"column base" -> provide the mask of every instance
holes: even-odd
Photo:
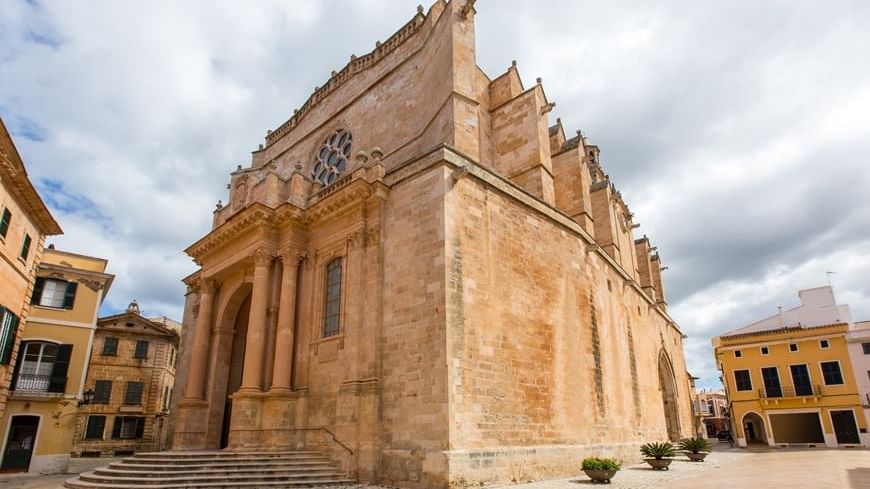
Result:
[[[174,450],[198,450],[205,449],[206,445],[208,402],[201,399],[184,399],[179,402],[172,448]]]
[[[228,448],[232,449],[247,448],[263,448],[262,440],[261,418],[264,393],[260,391],[246,391],[240,390],[231,396],[232,402],[232,410],[228,441]]]
[[[271,448],[293,449],[304,448],[305,442],[303,433],[296,424],[298,395],[289,389],[272,389],[263,396],[261,421],[262,435],[262,442],[264,446]]]

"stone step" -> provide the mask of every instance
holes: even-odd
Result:
[[[308,451],[261,452],[247,451],[232,452],[224,451],[216,452],[162,452],[140,453],[104,468],[80,474],[78,478],[67,480],[64,487],[76,489],[125,489],[142,488],[153,489],[212,488],[228,489],[233,488],[288,488],[351,484],[356,481],[347,478],[329,458],[320,452]]]
[[[355,484],[356,480],[343,478],[336,478],[331,480],[324,480],[315,482],[309,481],[285,481],[267,482],[263,481],[243,482],[205,483],[171,484],[162,484],[148,485],[148,489],[247,489],[259,489],[263,488],[276,489],[292,489],[300,487],[334,486]],[[63,486],[69,489],[142,489],[142,485],[134,484],[110,484],[82,481],[78,479],[68,479]]]
[[[322,467],[332,467],[335,465],[327,459],[320,461],[293,462],[289,463],[280,461],[274,462],[267,462],[263,461],[255,463],[247,463],[243,464],[228,462],[222,462],[218,461],[195,464],[155,464],[151,463],[145,464],[136,463],[132,464],[128,464],[124,462],[115,462],[110,464],[108,468],[118,470],[122,470],[144,472],[174,472],[208,470],[221,470],[232,469],[240,467],[248,468],[267,469],[275,467],[280,468],[291,467],[301,469],[316,469]]]
[[[297,450],[275,451],[224,450],[216,451],[175,451],[153,452],[137,452],[134,456],[142,458],[163,458],[168,456],[175,458],[189,458],[212,457],[222,458],[243,457],[255,456],[260,457],[270,457],[290,455],[298,455],[302,456],[309,455],[319,456],[323,454],[317,451]]]
[[[114,467],[94,469],[94,474],[102,476],[125,477],[146,477],[163,479],[173,477],[200,476],[204,474],[213,475],[241,475],[248,474],[293,475],[313,473],[338,473],[337,467],[328,465],[316,467],[284,467],[280,466],[268,467],[240,467],[221,469],[204,468],[197,470],[175,471],[166,471],[159,474],[152,471],[130,470]]]
[[[165,484],[174,485],[209,484],[232,482],[309,482],[320,483],[324,481],[343,478],[342,474],[333,471],[311,471],[306,473],[288,474],[268,474],[264,473],[256,474],[231,475],[211,474],[185,475],[174,477],[153,477],[105,476],[90,472],[79,474],[80,481],[107,484],[133,484],[143,487]]]
[[[194,458],[140,458],[137,456],[123,459],[123,463],[134,464],[178,465],[201,464],[215,462],[250,463],[262,462],[266,460],[287,463],[322,462],[329,460],[328,457],[322,456],[306,456],[256,457],[234,458],[214,458],[210,457]]]

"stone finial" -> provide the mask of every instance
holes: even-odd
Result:
[[[140,314],[140,308],[135,298],[128,304],[126,311],[130,313]]]
[[[542,83],[542,79],[541,77],[537,77],[536,79],[536,83],[539,85],[543,84]]]
[[[424,8],[422,4],[418,4],[417,9],[417,13],[422,15],[423,13],[424,15]]]
[[[240,171],[242,170],[242,166],[243,165],[239,164],[238,163],[236,171]]]
[[[378,40],[379,41],[376,41],[375,47],[378,48],[380,47],[382,43]]]
[[[355,159],[357,163],[357,167],[364,167],[369,158],[368,154],[364,151],[360,151],[356,153]]]
[[[272,130],[271,129],[267,129],[266,134],[267,138],[272,132]]]
[[[294,116],[298,113],[298,109],[294,109],[293,112]]]
[[[351,54],[350,56],[350,60],[353,61],[354,61],[358,58],[357,57],[355,54]]]
[[[466,0],[466,2],[460,9],[459,14],[463,19],[467,19],[470,13],[474,12],[474,6],[477,0]]]
[[[511,65],[512,68],[517,68],[517,62],[514,58],[514,60],[512,60]]]
[[[228,183],[226,186],[227,191],[228,190],[231,189],[231,184]]]
[[[562,123],[561,118],[557,117],[556,121],[557,125],[561,125]]]
[[[258,147],[259,150],[263,150],[264,149],[264,145],[263,144],[259,144]]]
[[[216,205],[216,211],[220,211],[223,207],[222,201],[220,200],[219,200]]]
[[[381,148],[377,146],[375,146],[371,151],[371,155],[373,159],[377,162],[381,162],[380,161],[384,154]]]
[[[333,70],[331,72],[331,77],[335,77],[337,75],[337,71]]]

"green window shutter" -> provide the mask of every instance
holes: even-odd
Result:
[[[117,354],[118,344],[118,338],[114,337],[105,337],[104,342],[102,354],[105,355],[111,355],[113,356]]]
[[[45,280],[43,277],[37,277],[35,281],[31,300],[31,304],[35,304],[36,305],[40,304],[42,293],[44,288]]]
[[[7,235],[11,220],[12,215],[8,208],[4,208],[3,214],[1,219],[0,217],[0,236],[5,238]]]
[[[5,314],[0,313],[0,317],[2,317],[2,337],[0,337],[0,364],[7,365],[10,363],[17,333],[18,326],[20,321],[18,317],[7,310],[4,310]]]
[[[10,390],[15,390],[17,383],[19,372],[23,357],[24,349],[26,343],[22,342],[19,348],[15,364],[14,363],[13,373],[10,385]]]
[[[135,347],[134,358],[141,359],[147,358],[149,346],[149,342],[142,340],[137,340]]]
[[[29,234],[25,234],[20,254],[20,257],[25,260],[27,260],[29,253],[32,240]]]
[[[85,439],[91,440],[98,439],[102,439],[105,427],[106,416],[101,416],[93,415],[88,417]]]
[[[122,421],[123,417],[119,416],[115,416],[114,421],[112,435],[112,439],[119,439],[121,435],[121,429]]]
[[[51,374],[49,381],[48,392],[59,393],[65,392],[67,381],[67,376],[73,345],[59,345],[57,351]]]
[[[62,307],[65,309],[71,309],[73,308],[77,290],[77,282],[68,282],[65,293]]]
[[[142,382],[134,381],[129,381],[126,388],[124,404],[127,405],[141,405],[141,401],[143,384]]]
[[[136,439],[140,439],[144,436],[145,418],[143,417],[139,417],[136,421],[136,426],[135,437]]]
[[[94,404],[109,404],[111,396],[112,382],[111,380],[98,380],[95,382],[94,393]]]

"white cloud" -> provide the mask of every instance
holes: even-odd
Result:
[[[870,204],[868,200],[870,145],[870,64],[864,62],[870,34],[856,19],[867,18],[870,6],[854,2],[806,2],[597,2],[503,0],[477,3],[479,64],[491,75],[500,74],[515,58],[527,84],[540,75],[568,130],[582,129],[602,148],[603,162],[670,268],[666,275],[672,314],[690,336],[685,344],[691,372],[715,380],[708,337],[759,318],[796,301],[796,289],[825,283],[825,271],[832,270],[839,300],[851,303],[856,318],[870,318],[869,284]],[[148,313],[179,317],[183,299],[180,279],[195,268],[181,250],[208,230],[214,202],[225,199],[229,171],[246,161],[267,130],[286,120],[328,74],[390,35],[412,16],[417,2],[369,0],[358,2],[213,1],[99,2],[10,0],[0,12],[0,113],[10,126],[32,176],[55,207],[66,234],[55,240],[59,247],[110,258],[110,270],[118,276],[105,309],[118,309],[136,297]]]

